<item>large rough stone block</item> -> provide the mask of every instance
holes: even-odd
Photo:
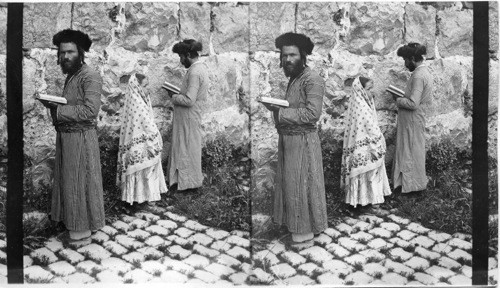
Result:
[[[249,26],[249,13],[248,4],[234,3],[226,3],[222,2],[212,7],[212,23],[213,25],[212,40],[213,47],[216,53],[233,52],[249,52],[249,46],[250,33]]]
[[[180,2],[180,39],[194,39],[201,42],[203,45],[203,49],[202,54],[206,54],[209,50],[210,38],[210,29],[211,23],[210,12],[211,8],[209,3],[205,2],[192,3],[188,2]]]
[[[72,3],[25,3],[23,11],[23,46],[26,48],[53,48],[52,39],[53,35],[59,31],[71,27],[72,7]]]
[[[112,36],[112,30],[115,25],[112,20],[113,12],[115,8],[115,4],[111,2],[95,2],[91,3],[74,3],[73,14],[73,29],[80,30],[88,34],[93,42],[91,49],[102,51],[111,42]]]
[[[7,7],[1,6],[0,7],[0,39],[6,39],[7,25]],[[5,54],[6,52],[6,41],[4,40],[2,41],[0,41],[0,54]]]
[[[429,58],[434,57],[434,49],[436,42],[436,9],[429,5],[409,4],[405,6],[405,25],[406,29],[404,43],[415,42],[425,45],[427,49],[427,53],[426,57]]]
[[[472,10],[447,9],[442,11],[437,11],[438,23],[438,44],[439,54],[443,57],[458,55],[468,56],[472,56],[473,48],[472,43],[473,21],[472,17],[473,15]]]
[[[275,45],[275,38],[282,34],[282,33],[295,31],[295,7],[297,4],[293,3],[271,2],[251,2],[249,7],[250,11],[250,51],[272,51],[276,50]]]
[[[401,2],[392,2],[387,5],[380,5],[380,3],[370,2],[353,2],[350,11],[351,26],[350,31],[345,39],[348,51],[361,55],[376,54],[384,55],[394,50],[401,45],[403,40],[404,20],[403,16],[405,12],[405,3]]]
[[[489,99],[488,97],[489,102],[488,113],[490,114],[497,113],[498,109],[498,103],[499,81],[499,62],[492,59],[490,59],[489,66]]]
[[[499,33],[499,29],[498,24],[499,23],[498,16],[498,11],[499,3],[494,1],[488,2],[489,4],[489,50],[495,53],[496,54],[498,53],[499,45],[498,37]]]

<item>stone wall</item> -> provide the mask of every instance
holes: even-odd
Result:
[[[52,35],[64,28],[80,29],[89,34],[94,42],[86,62],[100,72],[104,80],[103,104],[99,116],[99,134],[111,139],[118,137],[119,119],[125,94],[127,75],[137,72],[147,75],[157,123],[164,138],[166,148],[169,144],[168,132],[171,124],[171,104],[160,86],[166,80],[179,84],[185,72],[177,56],[171,52],[173,44],[185,38],[200,39],[204,45],[202,58],[210,67],[210,91],[203,117],[205,141],[223,134],[237,145],[252,141],[253,183],[258,192],[273,187],[277,139],[270,113],[254,100],[260,95],[283,97],[287,82],[279,65],[278,54],[274,46],[274,38],[283,32],[293,31],[308,34],[317,45],[307,62],[325,79],[327,87],[323,114],[320,121],[322,130],[340,142],[343,135],[343,119],[348,95],[344,86],[345,79],[362,75],[372,78],[375,82],[374,95],[380,123],[388,144],[387,161],[391,161],[394,145],[396,108],[385,88],[391,83],[403,88],[410,75],[396,53],[397,47],[412,40],[427,44],[428,62],[435,80],[434,104],[428,110],[427,130],[428,144],[435,143],[446,137],[456,140],[457,145],[465,148],[471,145],[472,73],[472,9],[467,3],[457,2],[418,3],[394,2],[388,3],[336,2],[196,3],[192,2],[128,3],[101,2],[97,3],[25,3],[24,20],[24,115],[26,157],[33,163],[29,172],[35,185],[41,180],[50,184],[55,136],[45,109],[32,98],[36,90],[60,96],[64,80],[56,61],[56,51],[51,42]],[[490,153],[496,157],[496,132],[498,88],[498,3],[490,2],[490,121]],[[0,42],[0,152],[6,152],[5,89],[5,41]],[[0,23],[6,23],[6,6],[0,6]],[[5,24],[0,29],[0,38],[5,39]]]

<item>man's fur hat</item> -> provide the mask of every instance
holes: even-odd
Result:
[[[52,40],[53,44],[59,47],[61,42],[62,43],[66,43],[70,42],[74,43],[85,51],[88,52],[92,42],[88,35],[80,31],[76,30],[68,29],[66,29],[61,31],[54,35]]]
[[[304,52],[308,55],[311,55],[314,45],[310,38],[303,34],[301,34],[290,32],[288,32],[281,35],[275,39],[275,47],[281,50],[283,46],[297,46],[300,50]]]

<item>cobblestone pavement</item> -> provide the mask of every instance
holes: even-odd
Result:
[[[342,285],[377,285],[381,286],[394,285],[471,285],[472,268],[471,243],[471,236],[458,233],[452,235],[431,230],[383,210],[379,210],[368,214],[362,214],[356,218],[344,217],[336,227],[329,228],[309,242],[302,244],[286,244],[276,240],[266,245],[259,252],[256,244],[252,256],[254,263],[254,273],[248,281],[258,284],[287,284],[300,285],[319,284]],[[496,284],[498,272],[497,257],[489,257],[489,284]]]
[[[356,218],[344,217],[335,227],[331,227],[307,243],[299,244],[290,244],[275,240],[264,245],[255,245],[251,258],[249,233],[241,231],[228,232],[211,228],[161,208],[157,208],[153,211],[141,211],[132,216],[124,215],[120,219],[96,232],[90,241],[83,241],[72,244],[68,247],[54,237],[49,239],[45,246],[24,256],[25,283],[83,283],[106,282],[133,283],[156,282],[214,284],[284,284],[307,285],[321,284],[350,285],[471,285],[471,236],[459,233],[452,235],[434,231],[382,210],[372,214],[363,214]],[[497,284],[497,257],[489,257],[489,284]],[[6,243],[4,234],[0,239],[0,263],[6,263],[5,256]],[[0,283],[6,283],[7,270],[5,264],[0,264]]]

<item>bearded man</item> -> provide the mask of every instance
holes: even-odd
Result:
[[[302,242],[312,239],[314,235],[324,231],[327,227],[326,203],[321,149],[317,128],[317,123],[321,115],[325,85],[324,81],[317,73],[307,66],[307,55],[311,55],[314,45],[310,38],[302,34],[288,32],[276,38],[275,45],[280,51],[280,65],[283,69],[286,77],[290,77],[287,90],[284,99],[289,102],[289,107],[283,108],[270,104],[264,104],[267,109],[272,111],[279,137],[278,148],[278,164],[273,197],[273,220],[278,224],[284,224],[292,234],[292,241],[297,242]]]
[[[57,33],[53,37],[53,43],[58,49],[58,63],[61,67],[63,73],[67,75],[62,95],[67,101],[67,105],[58,105],[52,102],[42,101],[45,106],[50,109],[54,125],[57,132],[56,141],[56,150],[51,212],[51,219],[58,222],[62,221],[69,232],[69,241],[88,239],[91,235],[91,230],[97,230],[105,225],[101,168],[98,139],[96,130],[97,118],[101,103],[102,79],[100,75],[89,67],[84,61],[86,50],[88,52],[92,42],[87,34],[76,30],[67,29]]]

